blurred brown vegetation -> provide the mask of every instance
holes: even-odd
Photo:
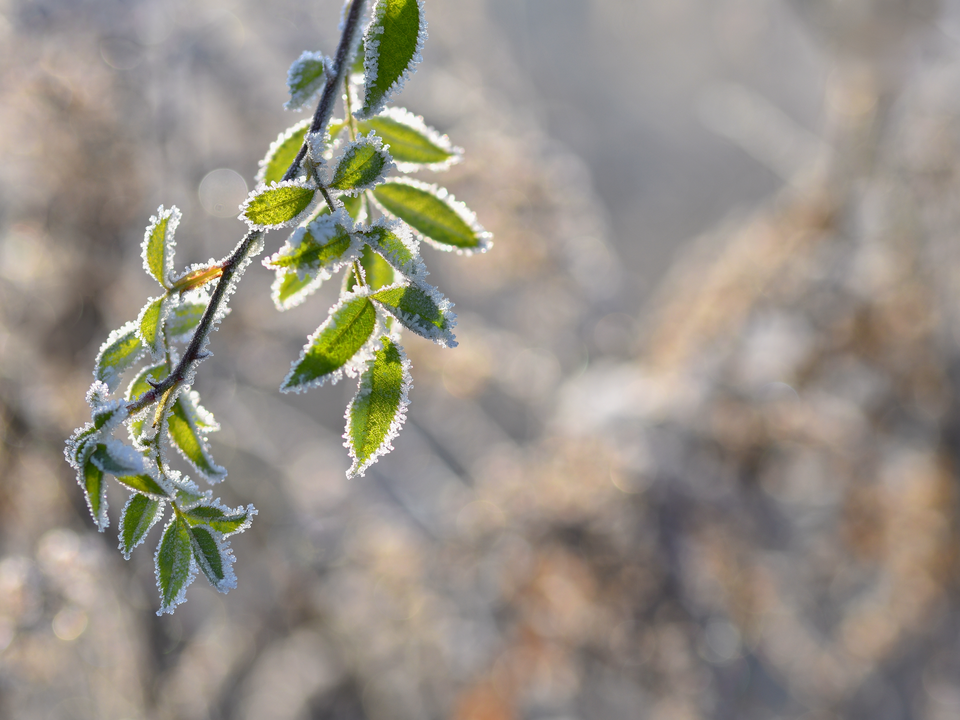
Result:
[[[943,720],[960,717],[959,493],[960,427],[960,202],[960,30],[957,7],[913,0],[759,2],[660,1],[571,3],[530,0],[518,4],[428,1],[432,52],[402,100],[467,149],[466,161],[441,180],[496,234],[493,253],[473,259],[428,255],[437,284],[458,304],[460,347],[451,352],[409,339],[415,384],[409,420],[392,454],[351,484],[340,436],[348,387],[284,397],[275,390],[308,333],[326,313],[326,295],[280,316],[269,301],[267,272],[250,269],[198,378],[198,389],[225,429],[214,438],[214,456],[231,470],[223,499],[258,505],[254,528],[235,540],[239,588],[221,597],[198,580],[173,617],[156,618],[151,539],[125,564],[112,533],[96,534],[62,452],[63,440],[88,414],[83,400],[96,350],[109,330],[132,318],[151,288],[140,268],[139,242],[147,218],[161,202],[183,208],[178,264],[227,253],[242,229],[196,192],[209,170],[232,169],[249,180],[266,145],[292,119],[280,111],[286,65],[303,50],[333,47],[338,5],[0,1],[0,717],[13,719],[310,718],[344,720],[798,719]],[[697,111],[703,134],[678,130],[676,163],[685,140],[712,160],[685,179],[666,152],[645,152],[671,117],[681,130]],[[775,55],[776,47],[800,48],[815,79],[738,72]],[[522,12],[567,43],[584,23],[579,69],[558,53],[550,77],[546,36],[518,29]],[[608,101],[609,124],[578,133],[576,120],[602,111],[595,103],[556,115],[557,97]],[[630,188],[628,167],[646,159],[643,172],[669,186],[672,199]],[[635,100],[660,98],[658,120],[623,131]],[[663,77],[639,91],[624,79],[663,60]],[[712,52],[685,41],[706,37],[733,60],[704,71]],[[675,251],[670,244],[695,224],[710,228]],[[690,87],[686,105],[662,88]],[[608,197],[609,168],[624,198]],[[608,77],[590,76],[617,52]],[[654,296],[638,286],[659,278]]]

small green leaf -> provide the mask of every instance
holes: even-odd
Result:
[[[358,391],[347,409],[346,444],[354,461],[348,473],[349,477],[363,475],[366,469],[382,455],[392,449],[391,443],[398,433],[405,419],[406,407],[409,403],[408,394],[412,384],[409,370],[410,364],[401,347],[385,336],[382,340],[382,348],[376,352],[361,376]]]
[[[227,574],[231,569],[230,564],[231,558],[224,557],[218,539],[211,528],[200,525],[189,528],[194,556],[197,563],[201,570],[213,586],[222,592],[226,592],[235,586],[235,578],[231,578],[233,582],[228,581]]]
[[[169,498],[169,492],[159,484],[156,479],[145,473],[140,474],[121,476],[116,477],[117,481],[125,486],[129,489],[156,499],[160,499]]]
[[[322,284],[323,278],[319,276],[311,276],[299,277],[296,272],[288,271],[278,272],[272,287],[272,297],[278,310],[287,310],[300,304]]]
[[[451,144],[448,138],[425,124],[421,117],[400,108],[388,108],[385,112],[375,117],[359,122],[358,127],[364,133],[374,131],[389,149],[392,158],[400,170],[407,172],[423,168],[434,170],[443,170],[460,160],[462,151]]]
[[[136,321],[132,321],[111,333],[101,347],[96,361],[94,373],[96,379],[105,383],[111,392],[115,391],[119,385],[121,374],[135,364],[143,354],[145,349],[137,335],[138,325]]]
[[[308,187],[297,181],[287,181],[265,186],[261,186],[252,192],[241,208],[240,220],[245,220],[252,229],[270,229],[282,227],[298,221],[312,205],[317,192],[315,188]]]
[[[283,248],[263,261],[265,267],[311,275],[322,270],[328,279],[344,262],[352,262],[359,253],[359,248],[344,223],[351,224],[345,217],[346,213],[339,213],[332,216],[324,216],[304,228],[299,228],[292,234]]]
[[[226,469],[216,464],[212,457],[205,435],[218,427],[210,414],[199,405],[199,397],[194,390],[180,396],[174,404],[171,412],[167,419],[167,429],[173,443],[184,457],[209,483],[221,482],[227,475]]]
[[[200,505],[183,511],[184,516],[190,525],[197,525],[202,524],[207,525],[226,536],[243,531],[250,525],[250,518],[258,512],[249,504],[246,509],[241,507],[233,510],[215,505]]]
[[[420,51],[426,38],[426,24],[422,0],[377,0],[372,13],[372,19],[364,36],[365,53],[364,78],[365,95],[362,109],[356,113],[357,117],[366,118],[376,115],[390,98],[401,90],[404,82],[412,73],[414,68],[421,60]]]
[[[455,347],[457,344],[452,331],[456,323],[456,317],[452,310],[453,305],[434,288],[424,283],[389,287],[371,294],[370,298],[378,303],[410,330],[445,347]]]
[[[172,272],[175,247],[174,234],[181,218],[181,213],[175,206],[166,211],[162,205],[158,209],[157,215],[150,218],[150,225],[147,227],[142,245],[142,253],[144,268],[163,288],[169,289]]]
[[[155,358],[162,356],[164,348],[164,336],[163,327],[166,315],[169,311],[169,305],[166,301],[168,296],[164,295],[150,300],[143,308],[138,318],[137,334],[140,340]]]
[[[143,542],[148,532],[162,516],[165,503],[161,500],[154,499],[135,492],[129,499],[122,512],[119,531],[120,547],[125,559],[129,559],[132,550]]]
[[[290,372],[281,384],[281,392],[300,391],[323,384],[329,380],[334,383],[340,379],[343,373],[353,374],[354,369],[351,363],[371,337],[377,324],[377,314],[373,305],[366,296],[347,296],[332,309],[328,318],[308,340],[298,360],[293,364]]]
[[[376,253],[370,245],[365,245],[360,260],[360,265],[363,271],[363,276],[367,287],[374,290],[390,285],[394,282],[394,270],[389,263]],[[354,273],[349,273],[346,278],[344,291],[351,292],[359,286]]]
[[[104,483],[104,472],[91,461],[87,461],[84,466],[83,473],[83,487],[86,501],[94,522],[102,533],[109,525],[109,518],[107,514],[106,483]]]
[[[393,166],[390,155],[382,146],[382,140],[373,133],[368,136],[359,138],[356,142],[348,143],[338,161],[329,184],[331,188],[354,194],[370,189],[384,180],[384,176]]]
[[[373,193],[378,203],[389,213],[403,220],[424,237],[440,249],[457,251],[461,253],[485,252],[491,245],[488,234],[477,222],[474,214],[445,190],[436,186],[402,178],[388,181],[374,188]]]
[[[113,439],[108,439],[106,443],[99,443],[89,459],[102,471],[117,477],[127,476],[144,472],[143,457],[133,448]]]
[[[190,481],[190,487],[177,487],[175,494],[176,499],[181,507],[187,505],[191,505],[205,500],[209,500],[210,491],[202,492]]]
[[[267,185],[281,182],[287,170],[295,159],[302,145],[311,124],[311,119],[308,118],[287,129],[272,143],[264,159],[260,161],[259,170],[256,178],[257,182]]]
[[[357,233],[394,268],[401,273],[411,278],[421,279],[428,273],[419,253],[418,242],[412,238],[409,228],[403,222],[381,218],[373,225]]]
[[[168,524],[165,529],[155,557],[156,578],[161,598],[161,607],[156,614],[172,613],[177,605],[184,601],[186,589],[195,577],[191,536],[187,523],[175,515]]]
[[[166,332],[171,341],[182,341],[188,338],[200,321],[207,306],[204,302],[183,302],[173,309],[166,320]]]
[[[330,60],[320,53],[313,53],[305,51],[290,67],[287,78],[287,84],[291,99],[283,106],[288,110],[299,110],[317,94],[318,94],[325,84],[324,73],[329,71]]]

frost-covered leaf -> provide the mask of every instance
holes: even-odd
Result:
[[[126,402],[133,402],[154,387],[151,383],[158,384],[170,373],[166,363],[160,363],[141,370],[130,384],[125,395]],[[130,437],[136,447],[140,447],[146,424],[152,421],[154,414],[149,407],[126,420]]]
[[[439,293],[437,289],[424,283],[386,287],[371,294],[370,298],[378,303],[410,330],[445,347],[455,347],[457,344],[452,331],[456,323],[456,316],[452,311],[453,304]]]
[[[410,364],[402,348],[388,337],[383,337],[382,346],[368,363],[360,378],[358,391],[346,411],[347,426],[344,438],[354,461],[348,473],[350,477],[364,474],[365,470],[382,455],[392,450],[392,443],[405,419],[406,407],[409,403],[408,394],[413,385],[409,370]]]
[[[101,470],[116,477],[120,477],[138,474],[145,472],[143,458],[135,449],[115,439],[108,439],[104,442],[99,443],[90,457],[91,461]]]
[[[215,503],[216,504],[203,504],[183,510],[183,514],[190,525],[204,524],[223,534],[224,537],[241,532],[250,526],[251,518],[258,513],[255,508],[251,505],[234,509],[227,508]]]
[[[194,330],[199,323],[207,306],[205,302],[184,301],[173,309],[166,319],[166,333],[171,342],[185,341],[190,338]]]
[[[403,220],[438,248],[467,254],[487,251],[491,245],[490,236],[479,224],[473,212],[459,202],[443,188],[405,178],[397,178],[375,187],[373,193],[378,203],[389,213]]]
[[[161,599],[161,607],[156,614],[172,613],[177,606],[184,601],[186,590],[195,577],[196,571],[193,559],[192,545],[189,527],[186,522],[175,515],[165,528],[155,556],[156,577]]]
[[[405,82],[421,59],[420,52],[426,37],[426,22],[422,0],[378,0],[373,8],[372,19],[364,35],[365,58],[364,65],[364,82],[365,94],[363,106],[355,115],[360,118],[367,118],[377,114],[391,98],[401,90]]]
[[[347,144],[337,161],[329,187],[340,190],[348,194],[357,194],[384,182],[384,175],[394,168],[390,153],[383,148],[382,140],[375,134],[371,132],[368,136],[359,138],[354,142]]]
[[[129,489],[155,499],[164,499],[170,496],[168,491],[155,478],[148,474],[144,473],[133,475],[123,475],[115,477],[117,481]]]
[[[267,267],[277,270],[277,277],[273,285],[273,299],[278,309],[283,310],[296,306],[341,268],[354,262],[360,254],[362,243],[351,232],[353,224],[345,209],[340,209],[333,215],[322,215],[305,227],[298,228],[288,239],[283,248],[262,262]]]
[[[210,483],[221,482],[227,475],[226,469],[216,464],[212,457],[206,438],[206,433],[219,429],[212,415],[199,405],[199,396],[194,390],[180,396],[174,404],[167,421],[167,430],[173,443],[188,462]]]
[[[365,245],[359,262],[363,275],[363,279],[367,287],[371,290],[376,290],[394,283],[395,279],[395,272],[391,265],[372,249],[370,245]],[[347,277],[345,288],[346,292],[351,292],[359,286],[354,273],[350,273]]]
[[[153,357],[157,359],[163,355],[165,338],[163,330],[164,323],[170,307],[167,294],[150,300],[140,312],[137,322],[137,335],[144,347],[146,347]]]
[[[251,192],[241,209],[240,219],[245,221],[251,228],[264,230],[282,227],[300,221],[312,205],[317,194],[316,188],[306,186],[301,181],[283,181],[269,186],[261,185]]]
[[[355,223],[361,221],[363,213],[363,204],[361,195],[350,195],[344,194],[336,198],[342,203],[344,208]],[[328,205],[324,204],[310,219],[311,222],[323,216],[332,214]]]
[[[69,464],[78,471],[82,470],[97,444],[104,438],[110,437],[114,429],[128,417],[125,403],[119,400],[113,401],[103,401],[102,392],[107,387],[102,382],[96,381],[88,393],[88,400],[92,403],[91,422],[76,430],[66,443],[65,456]]]
[[[132,321],[111,333],[101,347],[95,365],[94,375],[97,380],[105,383],[111,392],[115,391],[119,385],[121,374],[135,364],[143,354],[145,349],[137,334],[138,326],[137,321]]]
[[[228,542],[224,541],[222,535],[208,526],[203,525],[189,526],[190,536],[196,563],[212,585],[220,592],[225,593],[236,587],[236,579],[233,569],[234,558]]]
[[[353,376],[362,350],[369,342],[377,325],[377,313],[371,301],[363,295],[348,295],[332,308],[328,318],[308,340],[298,360],[293,363],[291,370],[281,385],[281,392],[301,391],[324,384],[328,380],[334,383],[340,379],[344,372]]]
[[[170,280],[174,266],[175,243],[174,234],[181,218],[181,213],[175,206],[166,211],[161,204],[156,216],[151,216],[150,223],[146,230],[142,246],[142,253],[144,269],[165,289],[170,289]]]
[[[308,118],[283,131],[271,145],[264,159],[260,161],[256,182],[268,185],[282,181],[284,175],[297,156],[312,121]]]
[[[410,278],[421,279],[428,273],[419,253],[419,244],[405,224],[396,219],[380,218],[376,223],[359,232],[360,236],[380,255],[394,268],[402,274]]]
[[[223,273],[223,265],[212,259],[206,263],[198,263],[190,266],[174,279],[171,291],[181,294],[197,290],[210,282],[219,278]]]
[[[165,505],[164,501],[148,497],[139,493],[135,493],[130,497],[123,510],[120,523],[119,538],[120,542],[119,547],[123,554],[125,559],[129,559],[132,550],[143,542],[147,534],[154,524],[162,518]]]
[[[389,108],[381,114],[358,123],[361,132],[373,131],[382,138],[399,170],[408,172],[420,169],[443,170],[460,160],[462,156],[462,149],[453,146],[447,136],[426,125],[421,117],[401,108]]]
[[[305,51],[290,67],[287,78],[287,84],[291,99],[283,106],[288,110],[299,110],[321,91],[325,83],[325,74],[329,75],[331,60],[321,53]]]
[[[82,476],[82,485],[86,501],[93,520],[102,533],[109,525],[109,518],[107,512],[106,483],[104,481],[104,472],[89,459],[84,466]]]

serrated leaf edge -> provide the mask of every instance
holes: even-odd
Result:
[[[175,205],[166,210],[162,204],[158,208],[157,214],[150,217],[145,233],[141,251],[143,267],[149,276],[154,277],[163,288],[169,289],[174,268],[174,257],[176,245],[175,234],[182,216],[180,211]],[[149,266],[148,255],[149,244],[153,230],[163,218],[167,219],[163,244],[164,251],[163,262],[163,278],[156,278]]]
[[[463,155],[463,149],[453,144],[447,135],[426,124],[423,117],[415,114],[405,108],[394,106],[385,109],[377,115],[367,118],[367,122],[384,117],[395,121],[423,135],[432,143],[451,155],[446,160],[434,163],[416,163],[400,161],[394,158],[394,164],[399,171],[406,173],[426,170],[441,172],[462,161]]]
[[[134,320],[127,323],[111,332],[101,346],[95,361],[93,374],[96,380],[104,382],[112,394],[119,386],[120,379],[123,373],[137,362],[147,351],[141,341],[139,349],[127,357],[128,359],[125,365],[119,370],[114,366],[101,370],[101,365],[104,353],[124,336],[131,333],[137,338],[138,322]]]
[[[416,0],[419,13],[419,24],[416,44],[412,56],[403,72],[383,93],[374,105],[369,105],[367,98],[367,87],[376,81],[379,70],[379,50],[380,40],[377,36],[382,35],[384,29],[382,23],[384,4],[378,0],[373,9],[371,20],[364,33],[363,40],[365,49],[364,70],[364,99],[362,107],[353,113],[359,119],[366,119],[379,114],[390,100],[401,92],[406,82],[412,75],[422,59],[421,52],[427,38],[427,25],[424,0]]]
[[[336,190],[343,195],[354,196],[385,182],[386,176],[397,167],[391,155],[384,145],[381,137],[372,129],[366,136],[362,135],[355,140],[342,143],[338,141],[333,150],[333,154],[337,156],[336,162],[331,164],[325,185]],[[377,176],[368,182],[354,187],[345,189],[333,188],[333,183],[340,165],[349,151],[364,145],[372,145],[376,151],[383,157],[383,166]]]
[[[166,500],[153,498],[138,492],[132,492],[126,503],[122,511],[118,530],[119,548],[125,560],[129,560],[133,550],[145,542],[147,536],[152,528],[162,519],[166,509]],[[153,518],[137,540],[136,536],[133,543],[129,548],[125,548],[124,543],[124,535],[126,527],[128,509],[138,495],[145,497],[149,500],[159,503]]]
[[[299,58],[292,63],[287,73],[287,85],[291,98],[284,105],[285,110],[299,110],[321,91],[332,71],[332,59],[319,52],[304,51]],[[323,66],[323,72],[319,77],[316,85],[306,90],[295,91],[294,86],[302,77],[303,69],[308,61],[319,61]]]
[[[318,201],[319,191],[309,182],[302,179],[295,179],[278,182],[273,182],[268,185],[260,182],[255,189],[250,192],[241,207],[238,219],[244,222],[253,230],[268,230],[297,225],[312,212]],[[265,193],[287,187],[295,187],[313,190],[314,195],[310,203],[294,217],[279,223],[265,224],[259,224],[246,217],[246,213],[252,202]]]
[[[402,324],[413,332],[446,348],[455,348],[458,344],[452,331],[457,322],[457,316],[452,311],[454,304],[440,292],[437,288],[422,281],[399,282],[379,289],[370,294],[370,299],[387,312],[397,318]],[[420,320],[420,316],[406,312],[375,297],[379,294],[411,286],[415,287],[423,292],[435,303],[444,321],[445,328],[438,328],[430,322],[424,323]]]

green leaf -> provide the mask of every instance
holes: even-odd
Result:
[[[191,526],[202,524],[207,525],[226,536],[240,532],[249,527],[251,517],[258,513],[251,504],[245,509],[241,507],[233,510],[215,505],[200,505],[183,511],[183,515]]]
[[[436,288],[424,283],[388,287],[370,295],[371,299],[377,302],[388,312],[395,317],[406,327],[416,333],[445,347],[453,347],[457,345],[452,330],[456,323],[456,317],[452,310],[453,304],[439,293]]]
[[[351,68],[351,72],[355,74],[359,74],[364,72],[365,48],[362,39],[355,54]]]
[[[373,193],[378,203],[389,213],[403,220],[424,237],[440,249],[457,251],[461,253],[485,252],[491,245],[488,234],[477,222],[474,214],[445,190],[436,186],[403,178],[388,181],[374,188]]]
[[[82,484],[86,501],[94,522],[101,533],[109,526],[109,519],[107,512],[106,484],[104,480],[104,472],[91,461],[86,461],[83,470],[83,480]]]
[[[281,182],[287,170],[295,159],[303,143],[312,121],[308,118],[292,126],[282,133],[278,137],[271,145],[264,159],[260,161],[259,170],[256,178],[257,182],[267,185]]]
[[[210,483],[221,482],[227,475],[226,469],[216,464],[211,455],[205,433],[219,429],[212,416],[199,405],[199,396],[194,390],[180,396],[175,403],[167,419],[167,430],[172,441],[185,459]]]
[[[201,525],[190,527],[190,533],[194,556],[201,570],[213,586],[224,593],[235,586],[235,577],[233,583],[226,583],[226,573],[230,568],[229,563],[221,554],[221,549],[214,532],[209,528]]]
[[[165,289],[169,289],[171,276],[173,271],[173,261],[175,249],[175,243],[174,234],[181,218],[181,213],[175,206],[166,211],[161,204],[156,216],[151,216],[150,223],[147,227],[142,245],[142,253],[144,269]]]
[[[164,338],[163,328],[165,316],[169,311],[169,303],[167,303],[167,294],[150,300],[141,311],[137,321],[138,325],[137,334],[141,342],[150,352],[155,359],[162,356],[164,349]]]
[[[345,372],[352,375],[355,369],[351,363],[373,335],[377,322],[376,309],[366,296],[348,296],[332,308],[328,318],[308,340],[298,360],[293,364],[290,372],[284,380],[280,389],[285,392],[294,391],[298,392],[321,385],[329,380],[333,383],[337,382]]]
[[[426,37],[426,23],[422,0],[377,0],[372,13],[372,19],[364,36],[365,56],[364,67],[365,75],[364,79],[365,95],[362,109],[355,114],[360,118],[367,118],[378,114],[388,100],[402,89],[403,84],[421,59],[420,52]]]
[[[332,188],[352,194],[356,194],[383,182],[384,176],[393,166],[390,155],[382,146],[382,140],[373,133],[347,145],[339,159],[333,173],[333,177],[329,184]]]
[[[330,59],[318,52],[314,53],[306,51],[290,66],[287,78],[287,84],[291,99],[283,106],[288,110],[299,110],[317,94],[318,94],[325,84],[324,72],[329,70]]]
[[[462,150],[451,145],[449,139],[424,123],[422,118],[402,108],[388,108],[384,113],[358,123],[359,129],[365,133],[373,131],[380,137],[388,148],[393,159],[399,170],[408,172],[419,169],[443,170],[461,159]]]
[[[132,321],[111,333],[101,347],[95,365],[94,375],[96,379],[105,383],[111,392],[115,391],[119,385],[121,374],[135,364],[143,354],[145,349],[137,335],[138,325],[136,321]]]
[[[350,217],[356,222],[360,221],[363,211],[362,195],[348,195],[344,194],[337,198],[343,205]],[[324,216],[332,214],[328,205],[323,204],[314,214],[309,220],[307,224]]]
[[[380,218],[376,223],[358,233],[362,239],[366,242],[394,268],[401,273],[411,278],[421,279],[428,273],[419,253],[418,242],[412,238],[409,228],[401,221],[384,218]]]
[[[394,270],[388,262],[373,250],[370,245],[365,245],[360,261],[361,266],[364,272],[365,282],[370,289],[376,290],[394,283]]]
[[[182,341],[188,338],[199,323],[208,304],[201,302],[192,302],[188,301],[180,304],[172,310],[166,320],[166,329],[167,335],[171,341]]]
[[[161,598],[161,607],[156,614],[172,613],[177,606],[184,601],[186,589],[195,577],[191,536],[187,523],[175,515],[168,524],[165,529],[155,557],[156,578]]]
[[[117,476],[117,481],[125,486],[129,489],[156,499],[160,499],[169,498],[169,492],[159,484],[156,479],[145,473],[135,475]]]
[[[287,310],[300,304],[321,285],[324,278],[320,276],[311,276],[299,277],[295,271],[278,272],[272,287],[272,297],[278,310]]]
[[[282,227],[298,221],[312,205],[317,192],[316,188],[308,187],[297,181],[287,181],[273,184],[269,187],[261,186],[252,192],[241,208],[240,219],[246,221],[251,228],[264,230]]]
[[[132,550],[143,542],[148,532],[159,519],[163,516],[164,502],[135,492],[129,499],[122,512],[120,524],[119,538],[120,542],[119,546],[125,558],[129,559]]]
[[[133,448],[126,445],[115,439],[107,439],[106,443],[99,443],[89,459],[102,471],[118,478],[125,476],[137,474],[144,472],[143,457]]]
[[[129,386],[126,393],[126,398],[127,402],[131,402],[152,389],[151,382],[158,383],[164,379],[168,373],[168,369],[166,363],[161,363],[143,369],[139,372]]]
[[[409,391],[412,385],[409,369],[410,364],[401,347],[385,336],[382,340],[382,348],[376,352],[361,376],[358,391],[347,409],[346,444],[354,461],[348,473],[349,477],[363,475],[366,469],[382,455],[392,449],[392,443],[404,421]]]

